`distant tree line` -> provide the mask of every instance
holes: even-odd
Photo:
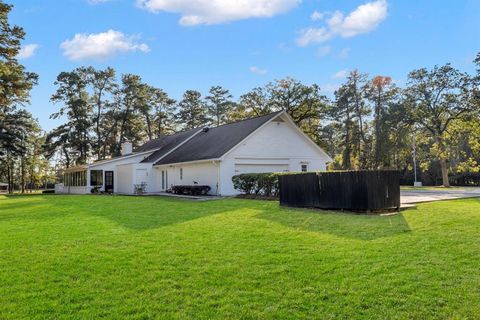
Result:
[[[410,72],[405,87],[398,87],[389,76],[370,76],[357,70],[352,70],[331,98],[323,95],[319,86],[315,84],[308,85],[289,77],[268,83],[234,99],[229,90],[220,86],[214,86],[204,95],[195,90],[187,90],[178,102],[163,90],[144,82],[140,76],[132,74],[118,75],[112,67],[101,70],[90,67],[81,67],[59,74],[55,82],[56,90],[50,99],[59,109],[50,118],[62,120],[62,124],[44,135],[38,123],[24,107],[29,101],[29,93],[39,76],[26,70],[16,59],[24,33],[22,28],[8,24],[9,6],[0,1],[0,24],[2,35],[0,39],[0,179],[23,190],[28,186],[37,186],[56,180],[49,160],[54,159],[64,168],[120,155],[122,142],[129,141],[138,146],[149,140],[180,131],[208,125],[216,126],[281,110],[286,111],[300,128],[331,155],[334,160],[329,169],[373,169],[392,168],[402,170],[404,182],[412,183],[413,179],[412,153],[415,148],[419,175],[425,183],[449,186],[451,182],[458,184],[480,183],[480,53],[475,60],[477,71],[469,75],[448,64],[430,69],[423,68]]]

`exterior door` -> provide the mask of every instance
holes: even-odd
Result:
[[[113,193],[114,191],[114,172],[112,171],[105,171],[105,192],[108,193]]]

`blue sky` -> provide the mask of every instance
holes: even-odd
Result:
[[[47,131],[58,124],[58,120],[50,120],[48,116],[59,108],[48,101],[55,89],[53,83],[59,72],[87,64],[101,69],[110,65],[120,73],[136,73],[147,82],[165,90],[175,99],[179,99],[186,89],[196,89],[205,94],[211,85],[221,85],[229,89],[236,98],[241,94],[275,79],[291,76],[307,84],[318,83],[328,95],[341,83],[346,70],[358,69],[371,75],[389,75],[400,85],[404,84],[408,72],[416,68],[449,62],[466,72],[475,69],[471,62],[480,48],[480,1],[388,0],[302,0],[61,0],[6,0],[15,6],[10,21],[23,27],[27,33],[20,61],[30,70],[40,75],[39,85],[32,91],[32,103],[28,108]]]

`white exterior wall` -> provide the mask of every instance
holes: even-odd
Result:
[[[90,170],[97,170],[110,171],[114,171],[114,193],[120,193],[133,194],[134,190],[133,186],[136,181],[136,168],[143,169],[147,169],[148,175],[147,188],[147,192],[154,192],[154,185],[155,180],[150,180],[152,165],[151,163],[139,163],[153,152],[152,152],[115,160],[90,164],[88,173],[87,174],[88,185],[90,185]],[[121,170],[121,175],[118,174]]]
[[[114,186],[115,184],[119,187],[114,187],[114,193],[132,194],[134,193],[133,180],[133,164],[125,164],[116,166],[116,171],[115,173],[117,181],[114,181]]]
[[[138,163],[133,166],[133,174],[132,178],[133,184],[140,184],[145,181],[146,185],[146,192],[152,193],[156,192],[160,192],[160,187],[157,183],[157,177],[158,171],[152,168],[153,163]]]
[[[86,186],[63,186],[63,192],[60,192],[60,189],[58,193],[77,194],[86,194],[90,193],[90,187]],[[57,189],[56,192],[57,194]]]
[[[59,183],[55,184],[55,192],[56,194],[60,194],[64,193],[64,184],[62,183]]]
[[[114,182],[116,185],[115,193],[130,194],[134,194],[134,185],[143,183],[146,183],[146,187],[145,191],[151,193],[160,191],[157,187],[156,174],[157,174],[156,170],[152,170],[152,166],[151,162],[146,164],[130,164],[120,165],[116,166],[115,172],[117,177],[118,182]]]
[[[207,185],[211,187],[209,194],[213,195],[217,194],[217,185],[219,182],[218,173],[219,175],[219,162],[207,161],[205,162],[201,162],[189,163],[174,165],[160,166],[156,167],[156,173],[157,185],[161,190],[161,181],[162,177],[161,174],[162,170],[168,171],[168,183],[167,188],[169,188],[173,185],[193,185],[195,181],[200,185]],[[180,179],[180,169],[183,169],[183,179]]]
[[[241,172],[236,172],[236,164],[258,164],[257,170],[251,169],[259,173],[258,167],[266,170],[263,172],[273,172],[280,168],[288,167],[288,172],[301,172],[301,164],[307,164],[308,171],[319,171],[326,170],[326,165],[330,158],[287,121],[283,122],[277,122],[273,121],[268,123],[247,139],[224,156],[222,160],[220,174],[221,180],[220,191],[222,195],[231,195],[239,193],[233,188],[232,177]]]

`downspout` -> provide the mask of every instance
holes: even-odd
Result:
[[[216,195],[219,196],[221,195],[221,186],[220,181],[221,181],[220,177],[221,173],[220,166],[220,161],[222,160],[218,160],[216,161],[214,160],[212,161],[215,166],[217,166],[217,178],[216,191]]]

